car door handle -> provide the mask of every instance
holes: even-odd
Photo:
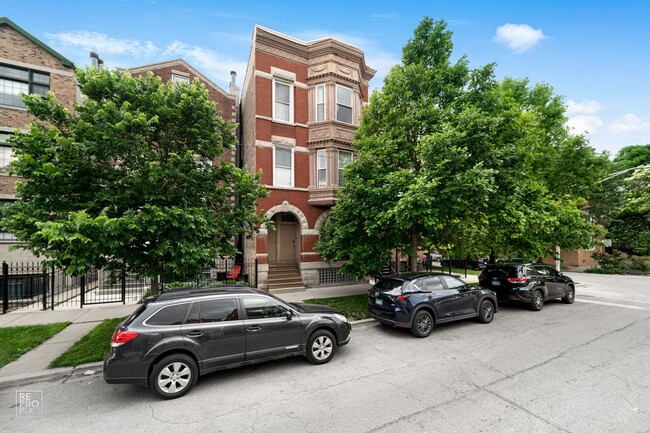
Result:
[[[251,326],[247,328],[247,331],[253,332],[257,332],[257,331],[261,330],[261,326],[257,325],[253,326]]]
[[[187,333],[188,338],[189,337],[199,337],[204,335],[204,332],[202,331],[191,331]]]

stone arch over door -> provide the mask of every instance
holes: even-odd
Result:
[[[319,235],[323,225],[324,225],[330,215],[330,210],[328,209],[321,214],[317,220],[314,227],[314,231]]]
[[[301,243],[302,235],[307,229],[308,224],[305,216],[301,210],[285,201],[280,205],[275,206],[267,211],[265,215],[268,219],[273,219],[275,224],[275,230],[269,232],[266,227],[263,228],[267,235],[268,255],[269,262],[295,262],[300,263],[301,259]]]

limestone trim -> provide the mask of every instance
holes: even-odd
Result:
[[[0,63],[8,64],[19,67],[33,70],[47,72],[51,74],[60,75],[70,77],[75,77],[75,73],[72,71],[57,69],[40,65],[26,63],[13,60],[2,57],[0,57]]]
[[[329,217],[331,212],[330,208],[321,214],[315,223],[314,230],[317,231],[319,235],[324,224]]]
[[[297,217],[299,221],[301,228],[301,235],[308,229],[308,224],[307,219],[303,212],[297,207],[290,204],[285,200],[281,205],[277,205],[268,210],[265,214],[265,218],[271,219],[275,214],[280,213],[290,213]],[[267,230],[266,224],[262,224],[262,228]]]
[[[286,125],[298,127],[309,128],[309,126],[305,124],[295,123],[282,122],[267,116],[260,115],[256,115],[255,117],[256,119],[265,120]]]

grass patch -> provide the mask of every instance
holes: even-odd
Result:
[[[125,318],[114,318],[104,320],[90,332],[50,364],[49,368],[65,367],[69,366],[72,367],[83,364],[102,361],[110,350],[111,338],[117,325],[122,322]]]
[[[321,298],[304,300],[305,303],[318,304],[326,305],[336,309],[345,315],[348,319],[355,320],[365,319],[370,317],[368,313],[368,294],[361,294],[348,296],[328,298]]]
[[[38,346],[68,326],[71,322],[60,322],[52,324],[10,327],[4,328],[0,328],[0,368],[17,359],[24,354]]]

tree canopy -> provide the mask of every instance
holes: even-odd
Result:
[[[530,86],[527,80],[495,80],[494,63],[472,70],[464,56],[452,62],[452,35],[444,22],[424,18],[403,50],[402,63],[394,67],[386,78],[382,90],[372,94],[354,141],[357,157],[345,170],[346,182],[322,232],[318,250],[327,260],[348,260],[342,271],[355,275],[376,274],[395,249],[411,256],[411,265],[414,270],[416,249],[438,247],[449,253],[461,255],[492,252],[503,254],[517,252],[538,257],[546,254],[553,242],[572,248],[587,244],[598,229],[587,220],[583,207],[589,187],[607,165],[607,155],[597,155],[581,136],[571,137],[565,125],[565,109],[562,99],[546,84]]]
[[[650,172],[649,168],[631,169],[650,165],[650,144],[623,147],[614,158],[612,166],[612,172],[621,174],[605,182],[609,192],[616,199],[608,202],[607,213],[607,227],[609,235],[616,244],[624,247],[631,252],[642,255],[650,255]],[[621,173],[625,170],[631,170],[625,173]]]
[[[15,234],[24,247],[71,274],[82,275],[91,266],[122,269],[156,279],[159,275],[171,278],[184,274],[194,274],[220,256],[237,254],[232,239],[241,234],[254,232],[262,217],[256,214],[256,202],[266,193],[259,183],[260,178],[219,159],[225,149],[234,149],[234,127],[222,119],[209,99],[205,87],[197,80],[190,84],[165,83],[151,74],[135,78],[124,72],[89,68],[77,71],[77,80],[84,99],[71,113],[55,102],[53,93],[44,98],[37,95],[24,96],[26,107],[40,121],[31,123],[29,133],[18,133],[11,139],[16,158],[12,165],[13,174],[23,179],[17,186],[17,202],[4,206],[2,223],[5,229]]]

